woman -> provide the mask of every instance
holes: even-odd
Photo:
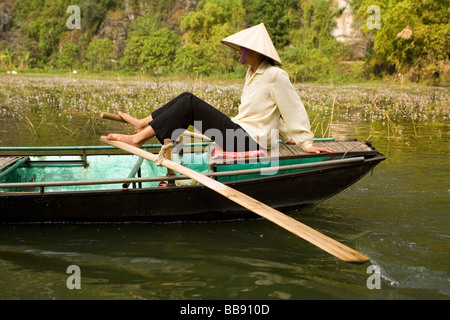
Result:
[[[133,126],[136,131],[135,135],[110,134],[107,139],[121,141],[139,147],[155,135],[162,144],[165,139],[175,140],[185,129],[192,125],[198,130],[213,140],[225,151],[232,151],[237,152],[277,148],[280,134],[284,142],[300,146],[308,153],[335,152],[329,148],[322,148],[313,146],[313,135],[310,131],[310,123],[304,106],[292,85],[286,72],[274,65],[281,65],[281,61],[263,23],[254,27],[242,31],[223,40],[221,42],[239,51],[242,64],[249,66],[238,115],[232,119],[223,114],[213,107],[190,93],[184,93],[154,112],[148,117],[144,119],[136,119],[125,113],[118,113],[124,120]]]

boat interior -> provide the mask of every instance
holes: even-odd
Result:
[[[163,186],[184,186],[197,185],[196,181],[168,171],[166,168],[133,155],[125,154],[112,147],[101,146],[99,147],[12,148],[0,147],[0,193],[23,192],[52,192],[144,188],[160,187],[162,182],[168,182]],[[196,143],[175,145],[170,153],[172,160],[200,173],[213,177],[222,183],[257,178],[262,176],[283,174],[292,172],[308,170],[317,164],[326,165],[334,161],[351,161],[376,155],[377,151],[369,144],[357,140],[340,142],[331,140],[315,141],[315,146],[324,146],[334,149],[336,153],[311,154],[304,152],[300,147],[280,143],[279,148],[266,153],[255,156],[244,154],[216,157],[213,152],[215,144],[207,143]],[[157,153],[162,145],[146,145],[144,149]]]

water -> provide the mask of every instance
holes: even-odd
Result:
[[[370,138],[379,151],[389,157],[372,173],[344,192],[318,205],[297,213],[293,217],[321,232],[369,256],[372,261],[363,265],[353,265],[341,261],[268,221],[171,225],[0,225],[0,299],[109,299],[206,300],[212,299],[251,300],[348,299],[433,299],[446,300],[450,299],[449,218],[449,144],[448,91],[436,88],[337,87],[311,86],[298,88],[313,120],[318,115],[315,125],[316,135],[325,134],[330,121],[332,135],[338,138]],[[107,108],[99,103],[101,93],[89,111],[66,107],[59,117],[52,109],[60,106],[37,99],[37,94],[72,99],[70,92],[79,93],[77,87],[64,84],[65,91],[52,92],[58,87],[59,80],[21,78],[13,84],[9,78],[1,78],[0,93],[9,104],[0,102],[0,146],[65,145],[99,145],[98,136],[113,130],[124,130],[121,125],[98,121],[93,115],[97,108]],[[111,90],[131,90],[127,106],[142,103],[141,108],[152,108],[142,100],[151,98],[132,95],[135,83],[113,83],[113,88],[104,89],[107,85],[101,81],[98,86],[114,101]],[[69,290],[67,267],[77,265],[81,272],[81,290]],[[205,91],[206,97],[236,103],[235,93],[222,89],[223,95],[212,96],[218,89],[214,87]],[[369,277],[378,275],[366,272],[371,265],[380,270],[380,288],[368,289]],[[91,89],[78,83],[79,88],[93,95]],[[81,95],[77,101],[78,105],[89,100]],[[29,105],[23,104],[24,99],[30,101]],[[148,82],[149,91],[154,86]]]

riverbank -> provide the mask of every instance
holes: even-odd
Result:
[[[75,79],[85,79],[119,81],[138,81],[142,80],[146,81],[169,82],[177,81],[184,82],[190,82],[201,81],[221,83],[243,83],[246,69],[243,67],[241,72],[231,73],[226,73],[219,75],[204,76],[200,75],[179,75],[163,76],[155,74],[118,71],[113,71],[95,72],[84,70],[77,70],[69,71],[55,70],[51,71],[38,69],[23,71],[0,69],[0,76],[48,77],[67,77]],[[294,84],[341,85],[380,86],[384,86],[388,85],[392,86],[423,87],[437,87],[446,88],[450,87],[450,83],[435,84],[428,82],[417,83],[408,81],[401,75],[393,75],[375,79],[361,79],[349,77],[339,77],[324,79],[312,82],[293,82]]]

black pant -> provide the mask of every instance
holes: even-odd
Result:
[[[176,140],[189,126],[193,125],[197,130],[217,143],[223,150],[228,151],[240,152],[244,151],[257,150],[261,148],[242,127],[235,123],[228,117],[207,103],[203,101],[191,93],[185,92],[162,107],[152,113],[153,120],[149,124],[157,134],[158,140],[162,143],[167,139]]]

